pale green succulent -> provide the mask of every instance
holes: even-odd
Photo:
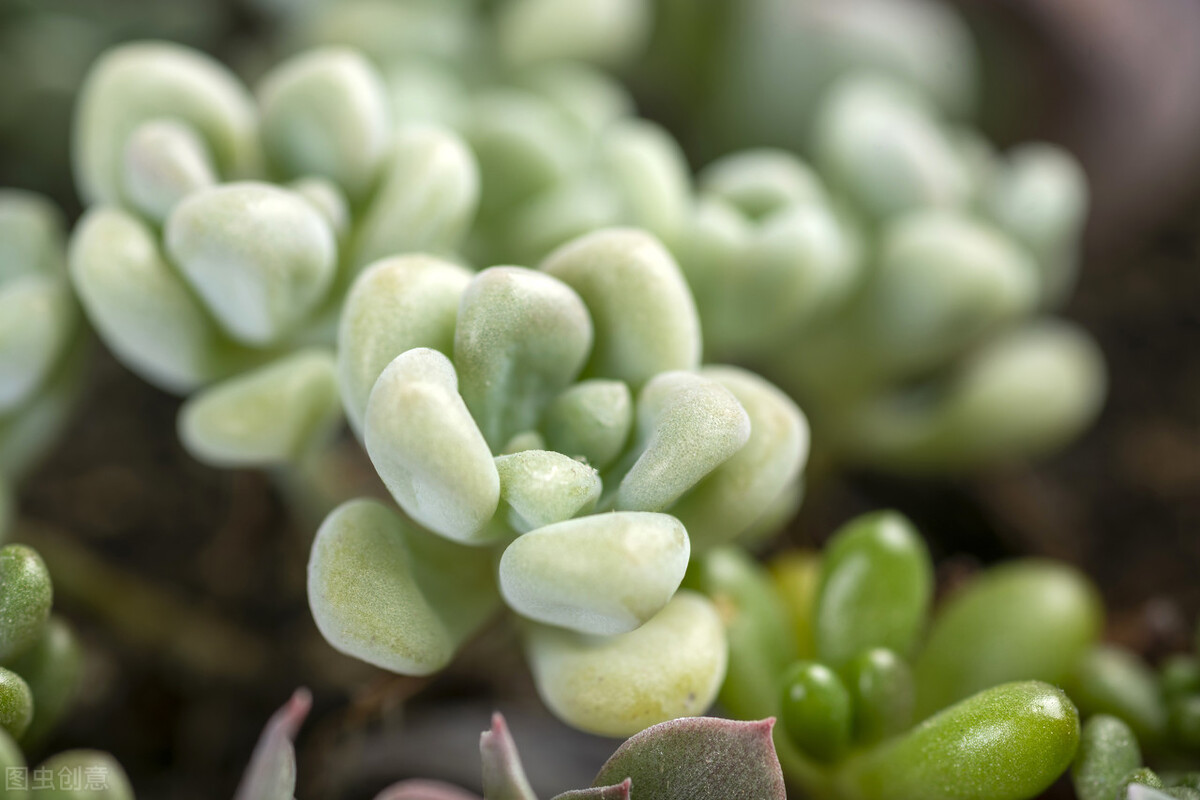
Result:
[[[698,595],[676,592],[693,553],[736,539],[779,503],[795,501],[808,444],[807,422],[791,400],[761,378],[737,368],[701,366],[699,326],[691,296],[671,256],[651,235],[630,229],[607,229],[573,240],[549,256],[537,270],[496,266],[474,275],[452,263],[424,255],[389,258],[368,267],[352,288],[342,317],[338,355],[340,384],[349,417],[384,483],[411,523],[378,502],[358,499],[332,512],[317,535],[309,567],[309,600],[321,632],[337,649],[393,671],[423,675],[444,667],[461,643],[504,602],[525,620],[527,649],[540,692],[553,711],[577,727],[613,735],[630,733],[660,720],[700,713],[711,701],[724,672],[725,644],[715,610]]]
[[[65,237],[61,215],[53,205],[38,195],[18,190],[0,189],[0,481],[17,476],[52,440],[68,414],[80,374],[81,327],[79,311],[71,293],[65,266]],[[5,514],[0,510],[0,533]]]
[[[337,47],[301,53],[265,75],[255,97],[223,66],[197,52],[172,44],[148,42],[116,47],[95,65],[81,93],[74,135],[74,163],[81,194],[91,206],[71,238],[70,269],[78,293],[93,324],[118,358],[153,384],[189,398],[180,415],[180,434],[192,454],[219,465],[256,465],[295,461],[318,446],[341,420],[331,345],[344,290],[362,265],[383,255],[414,250],[452,253],[473,216],[479,187],[474,158],[454,134],[430,127],[394,130],[382,77],[360,54]]]

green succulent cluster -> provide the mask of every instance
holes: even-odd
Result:
[[[785,800],[783,777],[771,738],[773,721],[739,722],[716,718],[692,717],[661,723],[640,732],[625,741],[602,766],[592,786],[555,795],[554,800],[713,800],[720,798],[753,798],[757,800]],[[296,786],[296,768],[293,741],[312,703],[306,691],[300,690],[268,721],[234,800],[291,800]],[[493,715],[491,728],[480,736],[484,800],[536,800],[503,715]],[[377,795],[377,800],[480,800],[479,796],[440,781],[406,780],[386,788]]]
[[[1200,772],[1174,772],[1162,775],[1143,765],[1141,748],[1133,729],[1119,718],[1105,714],[1099,714],[1087,720],[1083,727],[1079,752],[1072,769],[1072,780],[1079,800],[1195,800],[1200,797]]]
[[[22,190],[4,189],[0,191],[0,535],[4,532],[7,505],[5,484],[20,474],[54,437],[69,413],[80,374],[82,341],[80,315],[66,274],[64,225],[59,211],[45,198]]]
[[[695,593],[676,593],[692,555],[730,542],[796,506],[808,439],[807,423],[792,401],[761,378],[734,367],[701,366],[699,328],[692,299],[669,252],[646,232],[608,228],[569,242],[534,269],[500,266],[474,274],[452,263],[427,256],[400,256],[375,263],[360,276],[348,295],[338,343],[338,374],[349,417],[385,485],[408,520],[375,500],[354,500],[331,513],[316,536],[309,566],[309,598],[318,626],[335,648],[398,673],[426,674],[444,667],[462,642],[503,603],[520,616],[537,685],[550,708],[576,727],[625,736],[656,722],[705,710],[723,678],[727,645],[712,605]]]
[[[359,268],[382,255],[411,251],[450,252],[474,214],[478,181],[474,159],[455,135],[428,127],[394,134],[384,86],[363,56],[341,49],[314,50],[283,63],[263,77],[255,97],[220,64],[197,52],[170,43],[128,44],[109,52],[95,65],[82,90],[76,120],[73,156],[79,191],[90,207],[71,237],[70,269],[76,290],[94,326],[117,357],[151,383],[188,397],[178,421],[183,441],[197,458],[220,465],[259,465],[295,461],[319,446],[341,420],[331,348],[342,296]]]
[[[777,559],[770,572],[736,549],[715,550],[697,563],[685,584],[710,595],[727,626],[731,652],[728,674],[719,696],[722,706],[737,718],[781,717],[775,738],[789,783],[817,798],[840,800],[972,798],[979,800],[1025,800],[1036,796],[1069,767],[1079,742],[1079,713],[1063,689],[1102,631],[1103,613],[1096,590],[1075,570],[1052,562],[1020,561],[989,569],[951,597],[931,616],[932,569],[927,549],[911,524],[897,513],[885,512],[859,517],[837,532],[821,554],[791,554]]]

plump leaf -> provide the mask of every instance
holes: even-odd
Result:
[[[386,152],[391,133],[386,85],[374,67],[356,50],[328,47],[308,51],[281,63],[263,78],[258,91],[261,108],[261,130],[268,162],[287,179],[315,175],[331,179],[353,197],[360,197],[372,184]]]
[[[800,661],[789,670],[782,683],[782,720],[790,741],[807,756],[819,762],[831,762],[842,758],[849,746],[853,730],[854,712],[851,695],[839,677],[825,665],[813,662]]]
[[[509,523],[515,530],[522,533],[569,519],[593,508],[601,493],[601,481],[595,469],[562,453],[539,449],[529,449],[495,458],[501,485],[501,500],[510,506]]]
[[[33,719],[21,739],[25,746],[31,748],[36,747],[70,708],[78,693],[83,672],[83,653],[81,645],[71,628],[64,620],[56,616],[51,616],[40,637],[29,650],[10,664],[11,668],[26,681],[33,695]]]
[[[334,278],[338,260],[336,238],[325,217],[305,199],[291,192],[266,183],[242,182],[201,189],[188,195],[173,209],[165,224],[164,239],[167,253],[225,331],[237,341],[257,347],[274,343],[290,332],[322,301]]]
[[[771,738],[772,720],[743,722],[712,718],[688,718],[665,722],[640,732],[624,743],[602,767],[593,785],[613,784],[625,778],[632,779],[634,796],[640,800],[726,800],[745,797],[760,800],[782,800],[786,797],[782,773]]]
[[[617,512],[582,517],[542,527],[520,536],[505,551],[499,566],[499,581],[504,598],[515,611],[534,620],[590,634],[624,634],[641,626],[661,611],[675,593],[687,568],[691,548],[685,528],[671,515],[642,512]]]
[[[504,5],[497,21],[498,46],[503,57],[508,63],[519,66],[558,61],[582,61],[610,65],[620,64],[624,59],[637,53],[649,33],[652,17],[647,4],[638,0],[520,0]]]
[[[131,205],[154,222],[161,224],[179,201],[191,192],[216,184],[217,177],[210,153],[201,135],[193,128],[175,118],[149,119],[132,131],[124,149],[121,179],[124,191]]]
[[[616,501],[617,509],[635,511],[663,511],[744,447],[751,434],[750,418],[733,393],[715,380],[686,372],[667,372],[657,376],[647,383],[639,394],[637,412],[637,447],[630,454],[637,457],[619,484]]]
[[[924,542],[908,520],[894,512],[880,512],[855,519],[837,532],[826,547],[815,613],[815,634],[818,654],[823,661],[838,669],[867,648],[884,647],[902,654],[910,653],[924,628],[933,588],[932,564]]]
[[[69,287],[62,276],[35,274],[23,275],[0,285],[0,413],[11,411],[29,400],[47,384],[54,369],[61,363],[68,344],[76,330],[78,312],[72,300]]]
[[[665,720],[702,713],[713,701],[724,676],[727,659],[724,631],[715,608],[701,596],[681,590],[659,614],[633,632],[609,637],[592,636],[546,626],[530,626],[526,647],[537,688],[546,705],[565,722],[583,730],[609,736],[626,736]]]
[[[325,639],[338,650],[373,664],[402,674],[427,675],[446,666],[461,642],[492,614],[497,604],[488,551],[465,548],[409,526],[387,506],[372,500],[355,500],[336,508],[318,530],[308,567],[308,595],[315,622]]]
[[[858,744],[871,744],[906,730],[912,723],[916,697],[913,675],[908,663],[893,651],[883,648],[873,648],[860,654],[847,664],[842,675],[851,697],[854,711],[854,738]]]
[[[53,594],[51,579],[45,564],[37,552],[24,545],[13,544],[0,548],[0,663],[6,663],[21,655],[34,645],[42,634],[50,614]]]
[[[488,446],[458,391],[455,368],[445,356],[431,349],[417,348],[399,355],[387,366],[377,381],[368,401],[363,440],[373,464],[394,498],[411,518],[433,531],[458,542],[473,543],[488,535],[484,528],[498,508],[500,489],[499,475]]]
[[[1098,592],[1087,578],[1074,569],[1057,563],[1031,560],[1011,563],[989,570],[946,602],[934,620],[925,645],[914,663],[918,699],[917,718],[921,718],[977,691],[1009,681],[1034,679],[1062,684],[1102,630],[1103,611]]]
[[[1070,765],[1079,743],[1080,731],[1078,712],[1061,690],[1044,683],[1033,681],[1001,685],[973,696],[926,720],[908,733],[848,760],[836,780],[861,800],[1029,800],[1053,783]]]
[[[374,800],[481,800],[479,796],[449,784],[436,781],[416,780],[409,780],[394,785],[385,789],[376,796]]]
[[[11,670],[0,667],[0,727],[15,739],[21,739],[33,719],[33,696],[29,687],[22,677]]]
[[[698,368],[701,348],[699,322],[691,294],[673,258],[656,239],[642,232],[623,229],[607,229],[588,234],[566,244],[548,256],[540,268],[570,285],[581,296],[591,315],[595,331],[595,346],[585,371],[588,376],[623,380],[636,390],[655,375],[666,371]]]
[[[233,800],[292,800],[295,791],[296,775],[296,760],[293,742],[311,707],[312,701],[310,693],[305,689],[298,689],[287,702],[269,720],[260,737]]]
[[[1131,726],[1139,741],[1151,748],[1163,741],[1167,733],[1168,713],[1157,675],[1151,667],[1130,651],[1112,645],[1099,645],[1090,649],[1080,660],[1066,686],[1073,699],[1084,714],[1107,714],[1117,717]]]
[[[224,381],[190,397],[181,409],[179,419],[179,437],[192,455],[206,463],[222,467],[255,466],[293,462],[326,442],[343,418],[337,389],[333,354],[324,350],[312,349],[299,351],[265,366]]]
[[[594,379],[576,383],[560,394],[549,406],[541,422],[541,430],[550,448],[573,458],[579,458],[596,469],[603,470],[613,462],[623,449],[632,428],[634,413],[632,396],[627,385],[620,381]]]
[[[37,791],[37,796],[50,800],[134,800],[133,789],[123,768],[110,754],[100,751],[79,749],[60,752],[40,764],[37,770],[46,770],[60,778],[53,783],[54,789]],[[74,787],[74,774],[83,776],[82,787]],[[87,779],[89,775],[96,777],[93,784],[89,786]],[[60,777],[65,774],[73,776],[70,781],[65,781]]]
[[[628,778],[621,783],[609,786],[604,786],[568,791],[555,796],[552,800],[631,800],[631,795],[632,780]]]
[[[424,255],[406,255],[388,258],[370,265],[354,282],[343,305],[338,336],[338,376],[341,393],[352,426],[361,433],[368,400],[372,388],[385,367],[397,356],[411,349],[425,347],[450,355],[453,351],[455,323],[460,299],[471,279],[471,272],[457,264]]]
[[[1124,776],[1142,765],[1142,759],[1137,739],[1128,725],[1115,717],[1102,714],[1091,718],[1083,725],[1079,750],[1072,768],[1072,781],[1079,800],[1111,800],[1116,796],[1119,785]]]
[[[574,380],[586,361],[592,346],[592,325],[588,312],[577,294],[565,284],[545,274],[517,267],[493,267],[478,274],[464,292],[458,313],[454,347],[454,362],[459,376],[460,392],[492,449],[499,450],[514,435],[534,428],[548,403]]]

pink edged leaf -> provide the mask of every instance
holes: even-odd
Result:
[[[438,781],[422,780],[408,780],[393,785],[385,789],[376,796],[375,800],[482,800],[478,796],[452,785]]]
[[[690,717],[661,723],[636,734],[624,743],[603,766],[593,785],[606,786],[628,778],[637,789],[637,800],[728,800],[732,798],[754,798],[758,800],[786,800],[782,771],[771,737],[774,717],[752,723],[705,717]]]
[[[492,728],[481,735],[480,745],[484,794],[485,800],[537,800],[528,782],[515,745],[503,716],[496,712],[492,718]]]
[[[268,721],[252,755],[251,759],[233,800],[292,800],[294,796],[296,776],[295,754],[293,740],[311,708],[312,698],[307,689],[299,688],[292,696]]]
[[[569,791],[556,796],[551,800],[631,800],[631,791],[632,781],[627,778],[619,784]]]

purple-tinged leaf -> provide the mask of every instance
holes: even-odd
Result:
[[[385,789],[376,796],[375,800],[482,800],[477,795],[452,785],[438,781],[422,780],[408,780],[393,785]]]
[[[484,797],[488,800],[537,800],[528,782],[515,745],[503,716],[496,712],[492,718],[492,730],[482,733],[480,743]]]
[[[253,752],[251,760],[233,800],[292,800],[295,791],[296,767],[293,740],[311,708],[312,698],[307,689],[299,688],[292,696],[269,720]]]
[[[556,796],[551,800],[631,800],[631,791],[632,781],[627,778],[621,783],[609,786],[595,787],[569,791]]]
[[[636,734],[624,743],[603,766],[593,786],[609,785],[628,778],[637,789],[637,800],[729,800],[733,798],[754,798],[758,800],[785,800],[786,796],[781,768],[771,737],[774,718],[751,723],[714,718],[691,717],[661,723]]]

